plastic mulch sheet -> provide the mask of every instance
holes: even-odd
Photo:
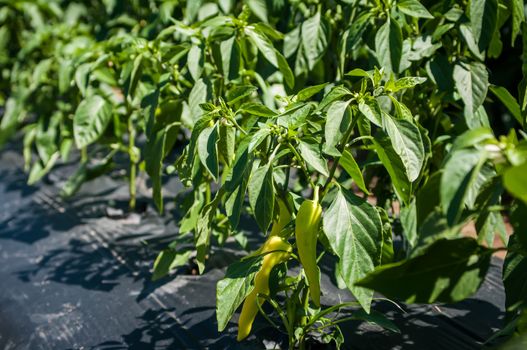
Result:
[[[253,335],[246,342],[236,343],[236,323],[232,321],[224,332],[218,333],[215,317],[215,283],[223,277],[226,266],[246,253],[233,243],[212,254],[207,272],[201,276],[192,275],[189,268],[181,268],[177,274],[154,283],[150,281],[150,269],[157,252],[177,234],[174,205],[161,218],[152,208],[147,199],[142,199],[143,214],[121,215],[119,208],[126,208],[127,188],[122,179],[106,176],[86,185],[73,199],[64,202],[58,194],[65,178],[74,170],[67,165],[61,166],[44,182],[35,187],[26,185],[27,176],[22,170],[19,152],[6,150],[0,153],[0,349],[259,349],[272,346],[281,339],[280,334],[259,317],[255,323]],[[484,341],[503,325],[504,293],[501,283],[501,260],[495,259],[485,282],[476,295],[455,305],[402,305],[402,310],[387,301],[376,302],[373,308],[384,313],[401,329],[401,333],[392,333],[370,324],[353,321],[342,326],[347,349],[481,349]],[[328,304],[351,299],[350,294],[333,286],[332,267],[323,267],[323,303]],[[182,187],[175,181],[166,186],[176,194]]]

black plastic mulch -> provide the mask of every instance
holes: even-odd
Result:
[[[177,275],[154,283],[150,281],[150,269],[157,252],[176,235],[173,204],[162,218],[156,214],[147,200],[141,201],[139,206],[147,209],[142,213],[123,216],[108,215],[108,208],[126,208],[127,188],[122,179],[106,176],[86,185],[73,200],[63,201],[58,194],[64,179],[73,169],[65,165],[38,186],[27,186],[18,151],[6,150],[0,153],[0,349],[259,349],[272,346],[284,337],[259,318],[254,326],[255,333],[246,342],[236,343],[236,323],[232,321],[224,332],[218,334],[215,316],[215,283],[224,276],[225,267],[244,253],[234,243],[213,254],[207,273],[196,277],[182,267]],[[475,296],[455,305],[421,305],[403,306],[403,311],[387,301],[375,302],[374,309],[385,313],[401,330],[400,334],[385,331],[376,326],[356,321],[342,325],[347,349],[481,349],[484,341],[501,327],[504,314],[504,293],[501,281],[501,260],[495,259],[485,283]],[[335,287],[331,280],[331,268],[325,268],[323,279],[324,291],[323,302],[329,303],[350,300],[350,294]],[[167,186],[175,193],[182,189],[176,181]]]

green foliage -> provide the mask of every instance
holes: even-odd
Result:
[[[527,145],[525,128],[527,113],[527,29],[524,0],[419,1],[411,0],[265,1],[166,1],[156,0],[112,1],[0,1],[0,105],[4,106],[0,124],[0,145],[23,134],[23,152],[29,183],[37,183],[73,152],[82,155],[77,170],[62,189],[65,196],[73,196],[83,183],[113,170],[127,171],[130,191],[130,210],[135,206],[137,173],[149,176],[154,206],[162,213],[165,201],[162,184],[167,177],[176,175],[188,189],[187,198],[177,205],[181,212],[178,238],[160,253],[153,267],[153,279],[160,279],[193,258],[203,274],[210,256],[229,239],[235,239],[244,251],[248,235],[266,236],[278,219],[284,205],[293,219],[301,202],[320,187],[323,219],[319,232],[319,257],[336,256],[338,276],[357,300],[326,306],[315,309],[309,306],[308,284],[304,274],[288,270],[288,262],[273,270],[271,295],[260,295],[274,311],[261,314],[275,326],[279,320],[292,348],[313,339],[339,347],[344,339],[337,324],[352,319],[373,322],[393,331],[398,329],[374,310],[373,291],[407,302],[456,302],[473,294],[481,284],[489,264],[495,234],[506,242],[504,219],[509,218],[515,231],[508,246],[504,274],[509,319],[518,330],[525,307],[525,263],[527,244],[522,218],[527,202]],[[217,288],[217,320],[222,331],[248,294],[262,262],[257,252],[230,266]],[[288,221],[278,234],[293,243],[294,220]],[[238,228],[241,217],[252,218],[256,232],[246,233]],[[461,228],[474,222],[477,239],[462,237]]]

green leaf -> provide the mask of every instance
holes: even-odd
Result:
[[[244,172],[240,174],[241,178],[239,185],[229,194],[227,199],[225,203],[225,210],[232,228],[234,231],[237,228],[241,214],[243,208],[245,204],[245,200],[248,183],[248,179],[249,171],[245,170]]]
[[[313,104],[306,104],[300,103],[295,106],[289,109],[282,113],[278,118],[276,122],[279,125],[287,127],[289,129],[295,129],[304,124],[307,117],[313,108]]]
[[[194,81],[197,81],[201,76],[202,71],[204,63],[203,58],[202,49],[201,45],[193,44],[188,53],[188,59],[187,57],[188,67],[189,71]]]
[[[404,0],[397,3],[397,7],[398,7],[400,11],[409,16],[419,18],[425,18],[429,19],[434,18],[426,8],[417,0]]]
[[[252,153],[267,137],[271,134],[271,130],[266,124],[264,127],[260,127],[260,128],[256,133],[252,134],[252,136],[250,141],[248,147],[249,152]]]
[[[456,138],[453,143],[450,151],[453,153],[461,149],[473,147],[480,144],[485,141],[490,140],[495,140],[492,130],[489,128],[481,127],[483,128],[472,129],[467,131]]]
[[[249,201],[258,225],[264,234],[269,227],[273,218],[275,197],[273,181],[273,168],[268,164],[257,169],[251,174],[248,185]]]
[[[380,264],[383,265],[394,261],[393,235],[392,228],[392,219],[390,219],[387,213],[383,208],[379,207],[374,207],[378,212],[381,219],[382,227],[382,240],[381,257]]]
[[[306,59],[307,59],[308,67],[310,71],[314,68],[319,59],[323,56],[328,46],[329,28],[319,10],[314,16],[304,21],[301,28],[302,42]]]
[[[103,160],[91,166],[87,163],[82,163],[72,175],[71,175],[63,186],[60,192],[60,195],[66,198],[73,196],[80,188],[85,182],[89,181],[109,172],[114,168],[114,164],[112,161],[112,159],[107,157]]]
[[[520,253],[521,250],[526,248],[519,241],[519,236],[526,233],[524,232],[515,232],[510,238],[508,247],[511,249],[507,252],[503,267],[503,283],[505,288],[506,300],[506,310],[510,312],[523,304],[527,303],[527,256]]]
[[[200,119],[203,113],[200,105],[206,102],[208,98],[209,94],[208,87],[202,78],[197,80],[192,88],[189,95],[188,102],[190,113],[191,122],[195,122]]]
[[[392,332],[397,333],[401,333],[400,329],[389,319],[383,314],[375,310],[371,310],[370,313],[367,313],[363,310],[358,310],[353,312],[352,317],[354,319],[366,321],[370,323],[374,324]]]
[[[416,87],[415,86],[423,83],[428,79],[421,77],[405,77],[399,79],[392,85],[387,85],[386,88],[387,91],[396,92],[404,89]]]
[[[458,223],[465,205],[469,191],[474,185],[477,180],[480,171],[486,159],[485,154],[475,149],[463,149],[451,154],[444,166],[441,181],[440,193],[443,212],[447,215],[448,223],[451,226]]]
[[[152,181],[152,189],[154,202],[160,213],[163,213],[163,202],[161,177],[163,168],[163,160],[168,149],[171,148],[178,129],[179,129],[179,123],[174,123],[157,132],[154,137],[147,142],[145,148],[145,169]]]
[[[472,30],[478,44],[480,51],[484,51],[488,46],[496,28],[498,9],[498,0],[472,0],[470,3],[470,18]]]
[[[360,112],[370,121],[374,124],[381,127],[383,123],[382,119],[382,112],[378,102],[375,98],[365,98],[364,100],[359,102],[358,107]]]
[[[268,13],[266,0],[245,0],[249,8],[254,15],[259,18],[262,22],[267,23],[268,21]]]
[[[251,94],[257,90],[257,88],[251,85],[236,85],[227,92],[227,98],[229,107],[230,106],[232,106],[243,99],[250,96]]]
[[[295,83],[294,82],[295,80],[294,75],[286,59],[285,58],[279,51],[275,50],[276,58],[277,56],[278,68],[279,70],[282,74],[284,78],[286,84],[289,88],[293,88]]]
[[[405,206],[401,208],[400,213],[400,219],[401,225],[403,229],[403,234],[412,249],[417,243],[418,238],[417,229],[417,211],[416,202],[414,199],[409,206]]]
[[[188,146],[188,154],[186,162],[186,165],[190,167],[194,160],[195,150],[197,145],[198,139],[202,131],[208,127],[212,119],[210,115],[205,115],[196,121],[192,132]]]
[[[523,163],[523,164],[516,166],[509,167],[503,174],[503,182],[505,187],[509,193],[515,197],[521,199],[525,203],[527,203],[527,163]]]
[[[438,207],[440,206],[440,186],[442,174],[439,170],[430,176],[425,184],[420,189],[416,195],[415,207],[416,205],[416,229],[420,227],[428,216]]]
[[[402,119],[394,119],[386,114],[383,119],[384,129],[389,136],[394,150],[399,156],[405,168],[408,179],[411,182],[415,181],[419,176],[425,159],[425,152],[422,138],[418,127],[408,120]]]
[[[216,214],[219,203],[221,200],[224,192],[222,187],[217,191],[213,200],[205,205],[200,212],[197,221],[195,233],[196,261],[200,275],[202,274],[205,268],[205,261],[209,253],[210,245],[210,239],[212,231],[212,221]]]
[[[369,313],[373,292],[356,286],[354,283],[368,274],[380,263],[382,234],[382,224],[378,212],[370,204],[346,190],[340,187],[332,203],[324,215],[323,220],[323,229],[333,250],[339,258],[339,264],[341,275],[345,283],[364,309]]]
[[[329,174],[327,166],[327,161],[324,159],[320,150],[320,145],[313,143],[308,143],[301,140],[300,139],[298,147],[300,154],[307,164],[313,168],[321,174],[327,177]]]
[[[519,105],[515,98],[511,95],[507,89],[501,86],[491,85],[490,89],[500,100],[507,108],[511,113],[516,120],[523,126],[523,119],[521,114],[521,110]]]
[[[369,192],[366,185],[361,171],[353,156],[349,150],[344,150],[340,159],[339,163],[342,167],[355,182],[357,185],[364,193],[369,194]]]
[[[75,113],[73,120],[74,137],[76,144],[79,149],[87,146],[101,137],[110,121],[112,117],[112,109],[110,104],[102,97],[97,95],[93,95],[83,100],[79,105]]]
[[[144,55],[141,53],[133,60],[131,72],[129,77],[127,81],[126,88],[125,92],[127,96],[135,96],[135,92],[142,74],[143,67],[143,63]]]
[[[241,56],[240,48],[237,39],[236,41],[236,36],[233,36],[227,40],[221,42],[220,46],[221,58],[222,62],[221,63],[222,71],[225,78],[228,81],[235,79],[239,76]]]
[[[53,167],[60,156],[60,152],[56,152],[51,155],[47,162],[43,164],[39,161],[33,164],[28,179],[28,184],[33,185],[49,172]]]
[[[152,280],[153,281],[159,280],[170,273],[170,271],[177,267],[182,266],[188,263],[192,251],[188,250],[183,253],[178,253],[174,248],[168,248],[161,251],[156,258],[153,269]]]
[[[208,171],[215,181],[217,179],[219,170],[218,163],[218,152],[217,145],[219,137],[218,129],[218,125],[216,124],[211,127],[205,128],[199,135],[197,141],[197,146],[198,156],[200,160],[203,165]]]
[[[284,77],[286,84],[290,87],[294,87],[294,76],[285,58],[279,51],[275,49],[272,43],[267,36],[257,31],[254,26],[246,26],[244,29],[245,33],[251,41],[258,49],[261,53],[264,58],[271,63],[274,67],[278,68]]]
[[[475,113],[483,103],[486,96],[489,84],[488,81],[488,73],[486,67],[481,63],[474,62],[470,64],[462,63],[456,64],[454,68],[454,79],[457,90],[465,104],[465,108],[468,113]]]
[[[328,84],[329,83],[324,83],[317,85],[308,87],[303,89],[297,93],[296,97],[297,101],[305,101],[309,99],[313,96],[315,95],[325,88]]]
[[[250,102],[242,104],[237,112],[240,113],[247,113],[251,115],[268,118],[272,117],[276,115],[276,112],[275,112],[266,106],[260,103],[257,103]]]
[[[348,108],[351,100],[346,100],[342,101],[337,101],[331,104],[327,111],[326,122],[324,130],[325,130],[325,136],[324,153],[335,156],[339,156],[340,154],[335,147],[341,142],[342,137],[346,134],[351,122],[351,114]]]
[[[434,243],[421,255],[395,263],[381,266],[360,281],[356,285],[372,289],[390,298],[404,301],[408,303],[458,302],[474,294],[483,282],[490,263],[492,250],[479,246],[475,240],[470,238],[461,238],[452,240],[441,239]]]
[[[222,159],[227,165],[231,165],[232,161],[233,161],[235,156],[236,142],[236,130],[234,126],[220,124],[219,129],[219,138],[218,149]]]
[[[372,140],[376,152],[380,160],[386,169],[391,179],[396,192],[399,197],[405,204],[409,204],[412,190],[412,184],[410,183],[406,174],[406,170],[401,160],[393,148],[391,143],[388,137],[380,137]]]
[[[462,23],[459,27],[459,31],[463,39],[464,39],[469,50],[479,61],[484,61],[485,57],[484,51],[480,50],[472,28],[471,29],[470,23]]]
[[[255,275],[260,269],[263,258],[260,254],[234,263],[228,267],[225,277],[217,283],[216,290],[216,316],[218,324],[218,331],[223,331],[234,313],[254,287],[253,283]]]
[[[317,109],[319,110],[323,110],[328,106],[335,101],[352,95],[351,91],[345,87],[341,85],[333,87],[328,93],[327,93],[319,104]]]
[[[402,55],[403,41],[401,29],[397,21],[389,17],[387,21],[381,26],[377,32],[375,39],[375,50],[377,58],[382,67],[384,67],[388,71],[392,71],[398,73]]]
[[[437,54],[428,62],[426,68],[428,74],[433,81],[441,91],[453,91],[455,85],[453,77],[453,68],[447,57],[445,55]]]
[[[522,24],[525,20],[524,0],[511,0],[512,23],[511,44],[513,47],[518,34],[520,33]]]

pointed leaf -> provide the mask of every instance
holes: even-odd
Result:
[[[452,240],[440,239],[432,245],[421,255],[395,263],[381,266],[357,283],[358,286],[366,287],[379,292],[387,297],[411,303],[458,302],[474,294],[483,282],[490,264],[491,250],[478,245],[474,239],[468,238],[461,238]]]
[[[110,121],[112,117],[112,111],[111,106],[102,96],[94,95],[83,100],[79,105],[75,113],[73,121],[74,136],[76,144],[79,149],[87,146],[101,137]]]
[[[369,313],[373,292],[357,287],[354,283],[368,274],[380,263],[382,234],[382,224],[378,212],[368,203],[343,188],[339,188],[335,198],[323,217],[323,229],[332,248],[339,258],[339,265],[342,278],[364,309]]]
[[[273,182],[273,170],[271,166],[266,165],[255,170],[251,175],[248,186],[249,197],[249,201],[258,225],[264,234],[267,231],[273,218],[275,197]]]

